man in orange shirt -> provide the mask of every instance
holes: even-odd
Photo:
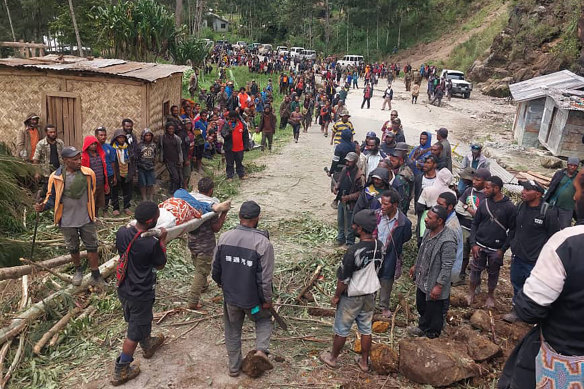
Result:
[[[39,123],[39,118],[35,113],[30,113],[24,122],[25,128],[18,133],[17,142],[17,155],[21,158],[29,162],[32,162],[36,147],[37,144],[40,140],[42,138],[38,127]]]
[[[238,105],[240,108],[240,112],[242,112],[247,108],[249,107],[251,100],[250,96],[247,94],[246,89],[243,87],[241,87],[238,96]]]
[[[226,173],[227,179],[232,179],[234,172],[234,162],[236,166],[236,171],[240,179],[243,179],[245,174],[244,167],[242,163],[245,150],[249,148],[249,135],[247,127],[239,118],[237,112],[233,111],[229,111],[228,119],[223,126],[221,133],[224,139],[224,145],[226,164]]]

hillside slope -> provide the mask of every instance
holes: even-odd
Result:
[[[503,97],[509,94],[508,84],[564,69],[568,69],[580,74],[584,74],[584,2],[577,0],[523,0],[495,1],[487,2],[477,8],[464,20],[452,25],[452,29],[429,42],[420,43],[389,58],[389,62],[408,63],[418,67],[421,63],[437,64],[442,67],[457,68],[468,72],[468,76],[483,93],[494,96]]]
[[[584,74],[584,9],[581,0],[516,0],[513,4],[507,25],[503,31],[496,36],[485,58],[476,60],[468,74],[473,81],[483,83],[480,88],[484,93],[495,96],[508,96],[508,84],[564,69],[568,69],[580,74]]]

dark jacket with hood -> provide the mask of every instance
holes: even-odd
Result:
[[[346,155],[350,152],[355,152],[355,145],[352,141],[352,132],[350,129],[346,129],[341,132],[341,140],[339,144],[335,148],[335,149],[331,165],[330,172],[333,173],[341,171],[344,166],[345,160]]]
[[[377,168],[372,171],[369,179],[366,184],[365,188],[361,192],[353,210],[354,215],[355,214],[364,209],[376,209],[380,208],[380,198],[382,193],[390,187],[389,178],[389,170],[382,168]],[[373,185],[373,176],[377,176],[381,178],[383,182],[383,188],[379,190]]]
[[[516,219],[516,207],[506,195],[501,200],[496,202],[491,198],[487,198],[480,203],[472,223],[469,241],[471,247],[478,244],[492,249],[505,251],[510,247],[511,237],[515,234],[511,232],[515,229]],[[490,216],[492,215],[497,220],[501,223],[502,227]],[[487,205],[491,213],[487,212]]]
[[[154,133],[149,129],[147,128],[142,131],[140,138],[140,142],[138,146],[138,156],[137,160],[138,168],[143,171],[151,171],[155,169],[156,162],[157,146],[156,142],[154,140]],[[146,143],[144,139],[146,134],[152,134],[152,139],[150,142]]]

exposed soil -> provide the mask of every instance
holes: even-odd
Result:
[[[401,64],[406,61],[414,66],[418,66],[423,63],[443,61],[447,60],[455,47],[469,40],[472,36],[485,30],[491,23],[508,10],[507,6],[501,6],[496,9],[487,15],[482,23],[477,27],[464,31],[461,29],[455,29],[453,32],[442,35],[440,38],[428,43],[421,43],[400,52],[396,55],[392,56],[390,60]]]
[[[348,388],[371,387],[399,388],[420,387],[399,376],[383,376],[361,372],[346,351],[341,357],[341,369],[331,370],[318,361],[318,353],[331,345],[331,318],[312,316],[313,324],[302,323],[290,318],[285,319],[293,330],[304,324],[302,336],[290,336],[276,325],[271,344],[272,358],[277,357],[284,362],[274,362],[274,369],[255,380],[247,377],[232,378],[227,375],[227,358],[224,344],[222,318],[217,317],[201,322],[180,338],[194,324],[174,326],[181,319],[178,315],[152,327],[155,332],[161,331],[168,336],[167,342],[152,359],[144,360],[138,348],[137,359],[141,364],[142,372],[138,378],[126,384],[126,388],[188,388],[213,387],[225,388],[268,387],[329,387],[337,385]],[[267,166],[263,172],[253,174],[242,183],[240,193],[234,200],[234,211],[244,200],[253,199],[262,206],[261,226],[270,228],[307,215],[336,225],[336,211],[331,208],[330,183],[322,168],[330,165],[332,150],[329,138],[323,137],[318,126],[313,125],[308,133],[301,133],[299,143],[291,142],[279,150],[257,161]],[[514,109],[503,100],[474,95],[468,100],[454,98],[440,107],[427,106],[423,94],[418,105],[412,105],[402,83],[396,82],[393,108],[398,110],[409,144],[415,144],[420,132],[424,130],[433,132],[440,127],[450,128],[452,146],[459,153],[468,149],[466,143],[474,137],[490,137],[506,147],[512,143],[508,128]],[[381,91],[375,90],[371,109],[360,109],[362,90],[351,90],[347,102],[358,140],[364,139],[367,131],[378,131],[390,113],[381,109]],[[272,235],[277,257],[276,271],[282,267],[282,257],[278,258],[280,252],[286,251],[288,259],[303,255],[303,246],[294,243],[295,230],[293,226],[289,230]],[[112,360],[97,368],[92,382],[85,384],[72,375],[63,386],[95,388],[109,387],[107,379]],[[508,264],[502,272],[495,316],[508,312],[512,293],[509,280]],[[208,316],[220,314],[222,310],[220,297],[220,291],[213,284],[203,298]],[[499,357],[484,377],[473,382],[473,386],[490,385],[505,358]],[[451,312],[453,324],[467,323],[470,316],[468,308],[459,308],[454,303]],[[253,327],[246,321],[243,334],[243,354],[254,348]],[[405,321],[400,314],[396,323],[396,340],[405,336]],[[321,255],[338,252],[330,243],[326,242],[315,249]],[[504,356],[508,355],[515,341],[504,341]],[[406,288],[411,288],[411,282],[404,277],[400,280]],[[176,296],[177,305],[184,303],[184,296]],[[481,294],[477,302],[477,308],[485,299]],[[455,288],[457,294],[465,293],[463,288]],[[454,332],[451,325],[445,334]],[[167,292],[162,284],[159,290]],[[350,348],[351,339],[344,348]]]

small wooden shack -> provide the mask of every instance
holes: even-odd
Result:
[[[23,122],[29,112],[40,114],[41,127],[48,123],[56,124],[59,137],[68,145],[82,146],[83,136],[93,134],[96,127],[105,126],[111,136],[116,128],[121,128],[121,120],[128,117],[134,121],[134,128],[139,131],[148,126],[154,130],[162,127],[163,119],[169,113],[171,105],[180,105],[183,72],[189,67],[164,64],[134,62],[119,59],[87,58],[68,56],[46,55],[48,56],[21,59],[17,58],[0,59],[0,140],[10,145],[14,143],[17,134],[23,127]]]
[[[513,134],[519,145],[526,147],[538,147],[540,144],[538,139],[547,97],[547,91],[552,88],[559,89],[571,89],[576,90],[584,88],[584,77],[579,76],[567,70],[563,70],[558,72],[533,78],[525,81],[509,85],[510,92],[517,103],[517,107],[513,127]]]
[[[580,157],[584,156],[584,145],[582,141],[584,134],[584,92],[575,90],[562,90],[550,89],[547,93],[539,135],[539,142],[555,155],[565,157],[576,156]]]
[[[203,20],[203,28],[210,27],[213,31],[218,32],[228,32],[229,28],[229,21],[218,15],[214,13],[208,12]]]

